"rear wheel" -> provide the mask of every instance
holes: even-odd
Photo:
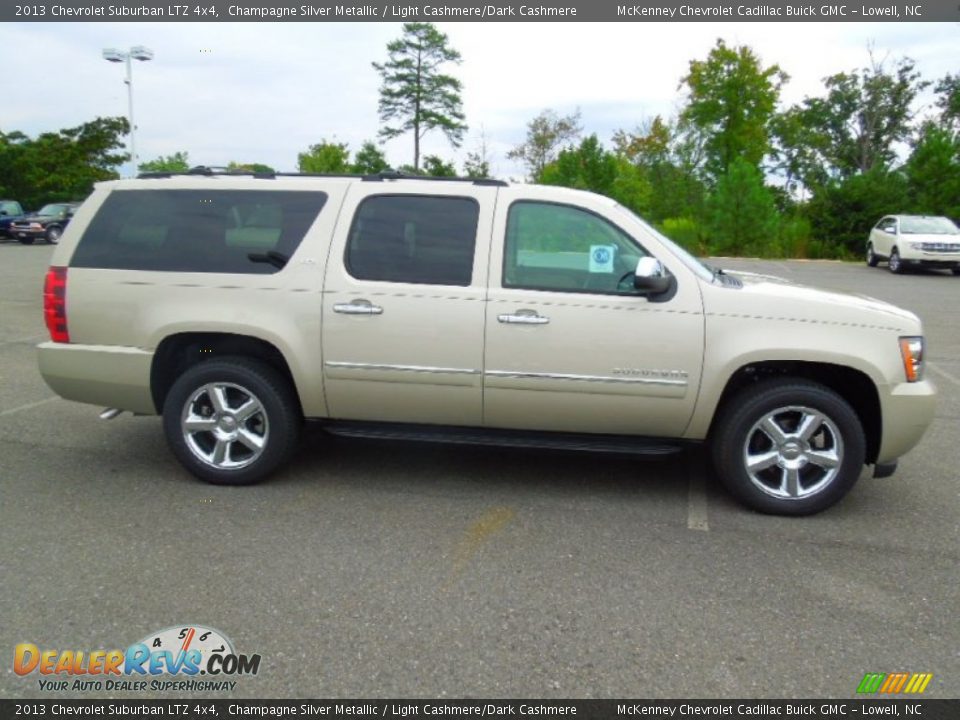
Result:
[[[870,267],[876,267],[879,261],[879,259],[875,253],[872,244],[868,244],[866,252],[866,264]]]
[[[825,386],[804,380],[778,379],[760,382],[744,391],[730,402],[719,419],[712,445],[715,468],[728,489],[745,504],[761,512],[786,515],[808,515],[822,511],[839,501],[856,483],[865,461],[866,444],[862,426],[855,412],[845,400]]]
[[[238,485],[251,484],[264,478],[290,457],[295,448],[302,423],[302,418],[294,391],[287,379],[266,363],[248,358],[233,357],[204,362],[189,369],[175,381],[166,398],[163,411],[164,432],[174,453],[183,465],[197,477],[215,484]]]
[[[903,264],[898,251],[895,247],[891,253],[888,263],[888,266],[891,273],[898,274],[902,274],[904,270]]]

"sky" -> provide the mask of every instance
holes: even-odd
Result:
[[[377,135],[379,77],[370,62],[386,60],[386,44],[401,35],[400,23],[282,23],[46,23],[4,24],[0,54],[5,93],[0,108],[0,131],[20,130],[30,135],[75,126],[99,116],[127,115],[127,98],[123,67],[101,59],[102,48],[145,45],[155,52],[153,61],[133,64],[138,156],[143,161],[186,149],[192,164],[224,165],[231,161],[265,163],[279,170],[296,171],[297,154],[323,139],[347,143],[352,152]],[[494,176],[520,178],[524,169],[505,155],[524,139],[527,122],[547,107],[565,115],[579,108],[586,133],[596,133],[605,145],[617,129],[632,129],[655,115],[673,116],[684,99],[679,84],[693,59],[704,59],[718,38],[752,47],[766,65],[777,63],[791,78],[780,95],[785,106],[822,92],[823,77],[867,65],[870,47],[877,59],[911,57],[927,80],[960,71],[960,23],[566,23],[437,23],[464,59],[447,70],[462,81],[464,109],[470,129],[460,150],[453,149],[439,131],[426,135],[423,152],[461,161],[485,138]],[[412,162],[412,138],[408,135],[383,145],[393,166]],[[933,103],[929,91],[918,100],[921,112]]]

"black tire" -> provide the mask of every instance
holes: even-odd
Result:
[[[20,238],[18,239],[21,244],[26,245],[32,245],[34,242],[34,238],[30,237],[26,238]]]
[[[264,479],[291,456],[296,447],[303,420],[296,394],[290,382],[280,373],[262,361],[241,357],[226,357],[203,362],[190,368],[177,379],[166,396],[163,411],[163,424],[168,443],[179,461],[197,477],[211,483],[225,485],[248,485]],[[182,427],[182,421],[187,415],[188,409],[203,411],[192,415],[197,422],[208,424],[218,417],[216,430],[221,438],[234,434],[233,439],[222,439],[219,444],[213,430],[199,430],[189,433]],[[258,402],[261,409],[246,419],[232,415],[250,397]],[[219,415],[213,404],[213,386],[221,387],[228,394],[224,396],[230,406]],[[244,439],[238,438],[242,431],[246,431],[244,437],[262,440],[262,450],[252,450]],[[219,445],[228,445],[227,455],[216,465],[216,450]],[[201,452],[209,454],[206,462],[200,456]],[[224,467],[232,461],[237,464],[233,467]],[[211,414],[207,416],[202,413],[209,409]]]
[[[952,267],[951,270],[952,274],[956,276],[960,276],[960,267]]]
[[[762,381],[745,389],[728,402],[717,419],[711,443],[714,467],[724,484],[732,494],[749,507],[764,513],[797,516],[815,514],[837,503],[856,483],[865,462],[866,441],[860,420],[849,404],[835,392],[820,384],[800,379],[783,378]],[[779,429],[810,415],[803,410],[814,410],[825,418],[819,425],[812,423],[813,431],[808,442],[800,439],[799,434],[785,433],[785,444],[779,447],[758,424],[766,418],[773,417]],[[832,454],[838,456],[834,475],[814,461],[802,465],[795,476],[799,479],[792,485],[798,492],[786,497],[789,471],[780,463],[802,464],[810,451],[821,457]],[[756,458],[775,455],[777,459],[769,467],[756,471],[752,477],[747,468],[746,458],[752,447]],[[839,446],[833,436],[839,434]]]
[[[63,231],[59,226],[53,226],[48,228],[45,234],[45,239],[48,244],[58,244]]]
[[[888,263],[888,267],[891,273],[898,274],[902,274],[904,271],[904,266],[897,249],[893,247]]]
[[[867,247],[866,254],[866,264],[872,268],[877,266],[879,261],[878,257],[875,253],[871,242]]]

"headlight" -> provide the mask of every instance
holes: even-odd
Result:
[[[921,242],[908,242],[907,244],[911,250],[922,250],[923,248],[923,243]]]
[[[924,340],[922,336],[915,336],[913,337],[903,337],[899,338],[899,342],[905,375],[907,382],[916,382],[922,379],[923,373]]]

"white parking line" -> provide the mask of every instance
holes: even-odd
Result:
[[[16,413],[21,411],[31,409],[46,404],[55,400],[60,399],[56,396],[35,402],[30,403],[7,410],[0,411],[0,416],[4,416]]]
[[[960,385],[960,381],[957,377],[933,363],[929,361],[925,364],[933,370],[938,374],[952,382],[957,385]]]
[[[696,468],[688,466],[689,489],[688,500],[688,529],[709,532],[708,515],[708,507],[705,478],[701,467],[698,473]]]

